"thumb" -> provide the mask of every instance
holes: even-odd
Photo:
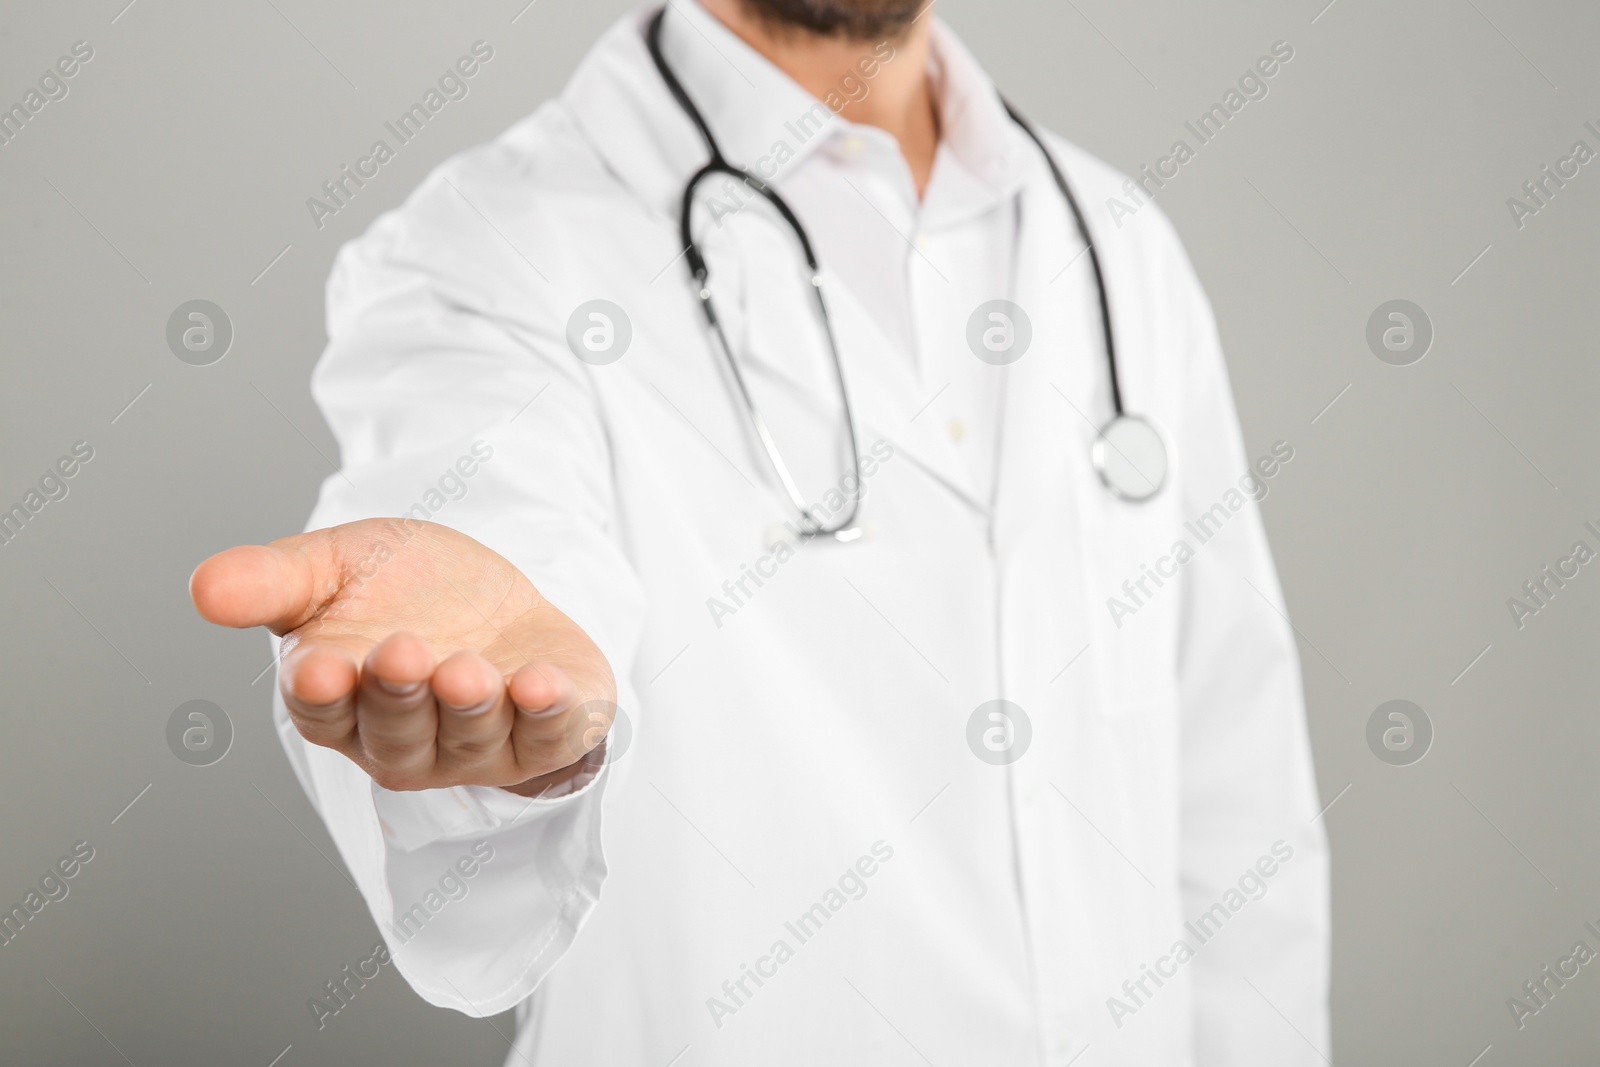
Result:
[[[238,628],[265,626],[280,635],[295,629],[313,617],[321,605],[315,591],[327,584],[318,580],[320,570],[332,565],[319,532],[284,539],[269,545],[250,545],[231,548],[208,558],[197,567],[189,581],[190,595],[199,614],[211,623]]]

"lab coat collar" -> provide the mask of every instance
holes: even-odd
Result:
[[[662,84],[647,50],[645,34],[652,10],[613,25],[584,59],[561,97],[563,103],[612,172],[665,221],[675,225],[684,184],[707,160],[705,143]],[[749,167],[770,151],[780,137],[796,151],[771,182],[777,186],[829,137],[857,127],[838,117],[691,0],[671,0],[663,30],[663,51],[730,162]],[[942,146],[960,166],[943,169],[940,180],[965,186],[939,198],[954,205],[951,210],[922,220],[925,226],[953,224],[1018,191],[1044,169],[1007,115],[996,90],[952,32],[935,20],[932,29],[930,72],[941,106]],[[884,358],[890,343],[851,293],[829,285],[843,366],[857,421],[868,435],[884,436],[978,512],[988,512],[991,503],[977,493],[964,460],[932,420],[916,418],[926,401],[905,360]],[[784,125],[819,108],[833,134],[818,133],[802,143]],[[802,388],[813,389],[770,353],[748,352],[741,356],[763,363],[768,371]],[[832,394],[817,399],[831,404]]]
[[[784,178],[847,123],[693,0],[674,0],[667,4],[662,34],[663,53],[697,108],[701,111],[727,161],[781,184]],[[693,139],[698,148],[702,143],[698,134]]]
[[[827,139],[828,128],[848,125],[692,0],[671,0],[662,30],[663,52],[730,163],[754,171],[781,141],[789,154],[772,184],[782,186],[782,172],[790,172]],[[612,171],[655,209],[676,220],[683,185],[710,157],[702,137],[670,96],[655,69],[644,39],[654,9],[627,17],[612,27],[585,57],[561,96],[563,102]]]
[[[990,208],[996,199],[1013,196],[1035,174],[1038,163],[1034,147],[1006,112],[999,92],[960,39],[942,22],[934,18],[930,29],[929,74],[939,109],[940,147],[957,166],[936,169],[932,181],[944,184],[936,190],[930,183],[920,224],[926,231],[957,224]]]
[[[843,120],[692,0],[671,0],[661,34],[664,54],[730,163],[766,175],[761,165],[778,166],[770,181],[777,188],[821,146],[836,138],[881,132]],[[701,136],[659,82],[644,39],[653,9],[621,19],[590,49],[565,89],[561,100],[610,168],[654,209],[675,220],[683,184],[709,157]],[[1006,115],[999,94],[972,55],[949,28],[935,17],[930,28],[929,70],[940,112],[941,148],[960,165],[935,177],[962,186],[958,195],[929,198],[936,210],[921,220],[925,226],[951,225],[990,206],[997,197],[1014,195],[1032,172],[1031,145]],[[938,210],[944,204],[959,205],[950,211]]]

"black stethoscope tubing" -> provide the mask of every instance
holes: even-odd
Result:
[[[691,177],[684,188],[679,213],[679,234],[685,258],[710,328],[717,334],[738,391],[773,466],[806,524],[802,531],[808,536],[828,535],[847,541],[860,533],[853,526],[860,507],[859,451],[839,351],[823,296],[820,269],[808,232],[785,200],[761,178],[728,162],[703,116],[666,60],[659,41],[666,10],[664,6],[651,17],[646,36],[649,54],[675,102],[700,133],[710,157]],[[828,342],[857,478],[849,512],[832,526],[815,519],[784,464],[752,398],[729,345],[711,299],[709,268],[690,230],[694,197],[700,182],[721,173],[744,183],[773,207],[795,235],[808,268]],[[1108,427],[1127,417],[1123,402],[1110,303],[1102,264],[1081,206],[1058,163],[1034,128],[1007,100],[1001,100],[1008,115],[1039,149],[1085,243],[1096,285],[1108,369],[1113,415]]]
[[[1119,372],[1108,292],[1101,262],[1081,207],[1063,172],[1037,132],[1009,101],[1002,97],[1001,101],[1007,113],[1038,148],[1050,171],[1057,187],[1070,210],[1077,229],[1087,248],[1096,285],[1109,373],[1109,380],[1114,416],[1119,417],[1125,415],[1119,380]]]

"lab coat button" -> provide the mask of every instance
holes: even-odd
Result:
[[[799,539],[793,530],[781,523],[773,523],[767,526],[763,534],[761,547],[765,550],[771,550],[779,543],[787,544],[792,548],[798,544]]]

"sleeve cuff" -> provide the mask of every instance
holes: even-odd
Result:
[[[471,785],[437,789],[397,792],[371,783],[372,799],[387,845],[408,853],[438,842],[478,839],[525,825],[556,809],[563,808],[592,789],[607,764],[602,747],[591,754],[583,771],[538,797],[524,797],[496,787]]]

